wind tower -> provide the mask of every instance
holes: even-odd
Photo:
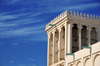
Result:
[[[47,59],[48,57],[47,62],[47,66],[73,66],[71,65],[78,66],[84,66],[85,62],[86,63],[84,60],[85,57],[85,61],[87,57],[88,58],[91,60],[90,54],[91,55],[89,52],[91,50],[82,49],[82,47],[89,48],[94,48],[94,50],[96,50],[97,51],[92,52],[92,53],[96,53],[96,52],[100,51],[100,49],[96,49],[96,46],[98,46],[98,48],[100,48],[100,43],[95,45],[94,44],[100,41],[100,15],[99,17],[94,15],[85,14],[77,12],[73,11],[75,12],[70,11],[71,12],[67,11],[64,12],[57,17],[52,20],[46,25],[46,27],[45,31],[47,32],[48,38],[48,49],[47,56],[48,54]],[[90,66],[92,65],[92,62],[90,62]],[[89,64],[87,65],[89,66]],[[86,64],[85,66],[87,66]],[[99,55],[100,57],[100,54]],[[79,64],[81,65],[78,65]],[[100,64],[98,65],[99,66]]]

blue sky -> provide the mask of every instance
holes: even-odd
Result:
[[[98,0],[63,0],[0,0],[0,66],[46,66],[47,62],[46,63],[47,55],[47,35],[45,31],[45,27],[48,22],[61,13],[67,10],[78,11],[84,13],[86,13],[98,15],[100,16],[100,1]]]

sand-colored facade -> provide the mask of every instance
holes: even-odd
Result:
[[[65,11],[65,12],[61,14],[49,23],[46,25],[46,29],[45,29],[47,33],[48,37],[48,49],[47,56],[48,54],[47,59],[48,57],[47,62],[47,66],[99,66],[100,64],[100,41],[99,43],[100,39],[100,15],[99,17],[94,15],[91,15],[87,14],[87,16],[84,12],[84,14],[77,12],[77,14],[74,10],[74,12],[70,11],[69,13],[69,11]],[[85,48],[81,48],[84,46],[85,46]],[[49,25],[52,24],[52,26]],[[54,25],[56,26],[53,26]]]

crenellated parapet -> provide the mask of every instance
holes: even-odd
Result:
[[[74,11],[75,12],[70,11],[66,11],[62,13],[49,22],[46,26],[46,30],[49,26],[50,28],[49,24],[55,24],[61,20],[65,18],[69,19],[67,18],[69,17],[74,17],[87,20],[92,20],[98,22],[100,22],[100,16],[96,15],[88,14],[80,12],[81,13]]]
[[[50,24],[54,24],[60,20],[64,18],[69,15],[69,11],[66,11],[62,13],[49,22],[46,26],[46,29],[49,25]]]

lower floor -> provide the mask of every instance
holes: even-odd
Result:
[[[66,58],[62,60],[61,60],[58,62],[54,64],[50,65],[51,66],[100,66],[100,42],[97,43],[93,44],[95,45],[91,45],[91,49],[89,48],[85,48],[81,50],[74,53],[74,55],[66,55]]]

